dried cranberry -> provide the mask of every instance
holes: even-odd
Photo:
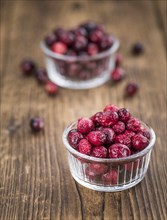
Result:
[[[75,39],[74,34],[72,32],[68,31],[63,31],[65,32],[60,33],[58,39],[59,41],[64,43],[66,45],[70,46],[74,43]]]
[[[111,79],[115,82],[117,82],[123,79],[124,75],[125,75],[125,71],[121,68],[118,67],[114,69],[111,75]]]
[[[101,118],[103,113],[101,112],[97,112],[96,114],[91,117],[91,119],[94,123],[96,127],[100,125],[100,118]]]
[[[39,83],[47,83],[49,80],[47,76],[47,74],[46,69],[39,69],[37,70],[36,71],[36,77]]]
[[[102,31],[98,30],[95,30],[91,32],[89,37],[90,41],[94,43],[98,43],[102,41],[104,34]]]
[[[149,142],[149,140],[141,134],[137,134],[133,136],[132,139],[132,147],[137,150],[142,150],[148,146]]]
[[[97,146],[93,148],[92,151],[91,156],[99,158],[106,158],[107,156],[107,149],[103,146]]]
[[[91,144],[96,146],[103,145],[105,143],[106,139],[106,135],[101,131],[91,131],[87,136],[89,141]]]
[[[90,143],[85,139],[81,139],[83,140],[80,140],[78,146],[79,152],[86,155],[90,155],[91,153],[92,147]]]
[[[102,40],[99,44],[99,46],[102,51],[110,48],[113,44],[113,37],[111,35],[108,35],[104,36]]]
[[[125,130],[125,126],[124,122],[120,121],[118,121],[112,128],[116,134],[120,134],[124,132]]]
[[[68,141],[71,146],[76,149],[77,149],[77,146],[80,140],[83,139],[83,135],[75,129],[72,129],[68,134]]]
[[[20,66],[22,71],[24,75],[28,76],[34,73],[36,69],[36,66],[34,61],[30,59],[26,59],[22,61]]]
[[[46,92],[50,95],[54,95],[57,94],[58,90],[58,86],[52,82],[48,81],[45,86],[45,88]]]
[[[92,130],[93,130],[94,126],[94,124],[92,120],[88,118],[82,118],[78,120],[78,123],[77,127],[79,132],[83,134],[87,134],[88,133]]]
[[[103,111],[107,111],[118,112],[119,108],[115,105],[112,105],[110,104],[106,106],[105,107]]]
[[[130,138],[134,136],[135,134],[136,133],[130,130],[125,130],[124,135]]]
[[[105,184],[117,184],[118,176],[118,172],[116,170],[112,170],[108,172],[104,174],[103,173],[102,179]]]
[[[121,65],[122,61],[122,56],[119,54],[117,54],[115,58],[115,67],[119,67]]]
[[[44,40],[47,46],[50,47],[57,41],[57,37],[56,36],[52,34],[53,35],[46,36]]]
[[[146,137],[146,138],[150,140],[150,134],[149,129],[145,128],[141,128],[139,133]]]
[[[92,163],[90,164],[89,164],[85,171],[86,175],[89,179],[93,180],[98,176],[107,172],[108,168],[106,165],[98,163]]]
[[[130,118],[127,122],[126,126],[127,130],[131,130],[135,132],[136,132],[140,131],[141,127],[141,122],[136,118]]]
[[[123,144],[117,144],[119,143],[115,144],[114,144],[109,147],[109,157],[112,158],[121,158],[126,157],[131,155],[131,151],[130,150],[127,146]]]
[[[123,144],[130,148],[131,146],[131,139],[127,136],[124,134],[120,134],[118,135],[117,135],[115,139],[115,143],[118,143]]]
[[[105,144],[110,145],[113,143],[114,143],[115,138],[116,136],[114,131],[112,130],[114,129],[108,128],[102,128],[102,130],[105,134],[106,136],[106,140]]]
[[[119,109],[118,114],[120,122],[121,121],[126,122],[130,119],[131,115],[129,111],[125,108],[121,108],[123,109]]]
[[[43,119],[39,117],[34,117],[36,118],[32,118],[30,121],[30,126],[32,131],[34,132],[38,132],[44,128],[44,120]]]
[[[138,84],[133,82],[132,83],[128,83],[126,87],[125,88],[125,95],[128,96],[132,96],[136,94],[139,88]]]
[[[87,49],[87,53],[90,55],[94,55],[98,53],[98,46],[97,48],[96,44],[92,43],[89,43]]]
[[[100,117],[99,116],[99,121],[100,125],[104,126],[108,127],[106,126],[111,126],[118,122],[118,120],[119,118],[117,113],[116,112],[106,111],[105,112],[104,111]]]
[[[53,44],[51,48],[52,51],[58,54],[65,54],[67,50],[67,48],[66,44],[65,44],[61,42],[57,42]]]
[[[88,42],[88,40],[83,36],[77,36],[76,41],[75,39],[74,46],[73,47],[75,51],[81,51],[86,49]]]
[[[88,33],[92,31],[96,28],[96,24],[93,22],[87,21],[89,22],[86,22],[80,25],[80,27],[81,27],[85,28]]]
[[[143,53],[144,49],[144,47],[142,43],[139,42],[135,43],[132,47],[132,53],[135,55],[141,55],[139,54]]]

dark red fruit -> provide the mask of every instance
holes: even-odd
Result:
[[[73,57],[77,56],[77,53],[73,50],[67,50],[66,55],[69,56],[75,56]]]
[[[113,44],[113,40],[114,41],[112,36],[111,35],[107,35],[105,36],[104,36],[102,40],[99,44],[99,46],[102,51],[105,50],[109,49]]]
[[[78,120],[78,123],[77,127],[79,132],[83,134],[87,134],[88,133],[92,130],[93,130],[94,126],[94,124],[92,120],[88,118],[82,118]]]
[[[78,36],[82,36],[86,37],[87,36],[87,32],[85,28],[81,27],[78,28],[73,30],[72,31],[76,37]]]
[[[119,108],[115,105],[112,105],[110,104],[106,106],[105,107],[103,111],[107,111],[118,112]]]
[[[120,134],[124,132],[125,130],[125,126],[124,122],[120,121],[118,121],[112,128],[116,134]]]
[[[89,141],[92,145],[99,146],[104,144],[106,140],[106,135],[101,131],[91,131],[87,136]]]
[[[53,31],[53,32],[56,36],[58,38],[66,31],[62,28],[58,28]]]
[[[28,76],[35,72],[36,68],[35,62],[33,60],[29,59],[26,59],[21,62],[21,66],[20,66],[22,71],[24,74],[24,75]]]
[[[47,83],[49,80],[47,76],[47,73],[45,69],[39,69],[37,70],[36,71],[36,77],[39,83]]]
[[[105,112],[104,111],[100,117],[99,116],[99,121],[97,121],[101,124],[100,125],[107,127],[107,126],[111,126],[117,123],[119,118],[117,113],[116,112],[106,111]]]
[[[88,40],[83,36],[78,36],[75,41],[74,44],[73,49],[74,47],[74,50],[78,52],[79,51],[85,50],[87,46],[88,42]]]
[[[96,114],[91,117],[91,119],[94,123],[96,127],[100,125],[99,120],[100,122],[100,118],[101,118],[103,113],[101,112],[97,112]]]
[[[53,44],[51,48],[52,51],[58,54],[65,54],[67,52],[67,48],[66,44],[65,44],[61,42],[57,42]]]
[[[122,61],[122,56],[119,54],[117,54],[115,58],[115,67],[119,67],[121,65]]]
[[[139,132],[141,128],[141,122],[136,118],[132,118],[128,120],[126,126],[127,130],[130,130],[135,132]]]
[[[129,137],[124,134],[121,134],[117,135],[115,139],[115,143],[118,143],[123,144],[130,148],[131,146],[131,141],[130,137]]]
[[[34,117],[36,118],[32,118],[30,121],[30,126],[32,131],[34,132],[38,132],[44,128],[44,120],[43,119],[39,117]]]
[[[98,30],[95,30],[91,32],[89,37],[90,41],[94,43],[98,43],[102,41],[104,34],[102,31]]]
[[[79,152],[86,155],[90,155],[91,153],[92,147],[90,143],[85,139],[81,139],[83,140],[80,140],[78,146]]]
[[[134,136],[135,134],[136,133],[130,130],[125,130],[124,135],[130,138]]]
[[[97,146],[93,148],[92,151],[91,156],[99,158],[106,158],[107,156],[107,149],[103,146]]]
[[[93,22],[89,22],[91,21],[87,22],[86,22],[80,25],[80,27],[85,28],[88,33],[89,33],[94,30],[95,30],[96,26],[97,25]]]
[[[98,52],[98,46],[97,48],[96,44],[92,43],[90,43],[87,48],[87,53],[92,56],[93,55],[97,54]]]
[[[133,82],[132,83],[128,83],[126,87],[125,88],[125,95],[128,96],[132,96],[136,94],[139,88],[138,84]]]
[[[139,55],[143,53],[144,51],[144,47],[142,43],[138,42],[134,44],[132,48],[132,53],[135,55]]]
[[[142,150],[148,146],[149,142],[149,140],[141,134],[137,134],[133,136],[132,139],[132,147],[137,150]]]
[[[114,131],[112,130],[114,129],[108,128],[104,128],[101,130],[105,133],[106,137],[106,141],[105,144],[110,145],[113,143],[114,143],[115,138],[116,136]]]
[[[50,81],[46,83],[45,88],[46,92],[50,95],[54,95],[57,94],[58,90],[58,86],[52,82],[50,82]]]
[[[88,170],[92,172],[96,175],[100,175],[106,173],[108,169],[108,168],[105,164],[97,163],[93,163],[89,164],[89,166],[87,168]]]
[[[108,172],[104,174],[103,173],[102,180],[103,180],[105,184],[117,184],[118,174],[119,173],[115,170],[112,170]]]
[[[149,129],[145,128],[141,128],[139,133],[143,135],[145,137],[150,140],[150,134]]]
[[[130,150],[126,145],[122,144],[114,144],[110,146],[109,149],[109,157],[112,158],[121,158],[126,157],[131,155],[131,151]]]
[[[68,134],[68,141],[71,146],[76,149],[79,147],[77,146],[80,140],[83,139],[83,135],[75,129],[72,129]]]
[[[58,39],[58,40],[68,46],[70,46],[74,43],[75,39],[74,34],[72,32],[68,31],[63,31],[65,32],[60,33]]]
[[[125,108],[121,108],[123,109],[119,109],[118,114],[120,122],[121,121],[126,122],[130,119],[131,115],[129,111]]]
[[[118,67],[114,69],[111,75],[111,79],[115,82],[117,82],[123,79],[124,75],[125,75],[125,71],[121,68]]]
[[[50,36],[46,36],[44,40],[47,46],[50,47],[57,41],[57,37],[54,35],[48,35]]]

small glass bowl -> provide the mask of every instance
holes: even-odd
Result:
[[[103,84],[109,80],[111,71],[114,67],[115,62],[114,61],[115,53],[118,49],[120,44],[118,38],[113,38],[113,44],[111,48],[105,51],[95,55],[91,56],[80,56],[75,57],[71,56],[57,54],[53,52],[48,48],[44,42],[41,42],[41,48],[45,55],[46,66],[48,74],[49,79],[61,87],[72,89],[86,89],[93,88],[99,86]]]
[[[67,127],[64,131],[63,136],[63,142],[67,150],[68,154],[68,160],[71,173],[73,177],[77,182],[86,187],[98,191],[109,192],[113,192],[125,190],[134,186],[140,182],[144,177],[147,171],[153,146],[154,146],[156,138],[154,131],[151,127],[147,126],[143,123],[143,125],[149,128],[151,139],[150,137],[150,142],[148,146],[143,150],[141,152],[137,153],[125,158],[107,159],[93,157],[82,154],[70,146],[67,139],[68,134],[71,129],[76,129],[77,122],[74,122]],[[107,172],[113,172],[113,178],[108,181],[102,177]]]

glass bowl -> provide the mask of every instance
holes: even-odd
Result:
[[[86,187],[98,191],[109,192],[113,192],[125,190],[134,186],[140,182],[144,177],[147,171],[153,146],[154,146],[156,138],[154,131],[151,127],[147,126],[143,123],[143,125],[149,128],[150,134],[150,142],[148,146],[143,150],[138,153],[132,155],[125,158],[118,158],[114,159],[110,158],[108,159],[98,158],[90,156],[85,155],[77,151],[69,145],[67,138],[68,133],[72,129],[76,129],[77,121],[68,126],[63,133],[63,142],[67,150],[68,154],[68,160],[71,173],[73,177],[77,182]],[[109,173],[113,176],[109,180],[106,173]]]
[[[64,55],[57,54],[53,52],[48,48],[44,42],[41,42],[41,48],[45,56],[46,66],[47,71],[49,79],[61,87],[72,89],[87,89],[96,87],[101,85],[110,79],[110,74],[115,65],[115,61],[114,57],[115,53],[118,49],[120,44],[118,39],[114,37],[113,40],[113,44],[111,48],[105,51],[92,56],[81,56],[76,57]]]

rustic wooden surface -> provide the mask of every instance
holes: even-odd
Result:
[[[165,157],[166,149],[166,106],[165,102],[166,92],[166,1],[130,1],[82,1],[78,4],[72,1],[15,1],[3,0],[1,4],[1,102],[0,173],[0,220],[46,219],[67,220],[89,219],[88,220],[100,219],[113,220],[118,219],[155,220],[166,219],[166,161]],[[76,183],[71,177],[66,159],[64,147],[61,138],[62,132],[66,125],[80,116],[87,116],[101,109],[108,103],[114,103],[120,106],[128,107],[135,115],[151,125],[155,130],[157,137],[156,145],[153,151],[148,172],[144,180],[134,188],[126,191],[115,193],[102,193],[89,190]],[[103,22],[107,29],[117,35],[121,41],[120,51],[124,57],[124,67],[127,73],[126,79],[117,86],[113,86],[109,83],[95,89],[84,91],[77,91],[61,89],[55,98],[50,98],[36,82],[33,78],[26,78],[21,75],[18,66],[23,57],[32,57],[43,67],[43,56],[39,48],[39,43],[45,34],[57,26],[71,27],[87,19]],[[29,129],[29,117],[39,115],[45,119],[45,132],[38,135],[32,135]],[[123,99],[123,92],[124,86],[130,80],[137,80],[140,84],[140,93],[132,99]],[[143,42],[146,49],[145,54],[140,57],[135,58],[129,54],[131,44],[138,40]]]

